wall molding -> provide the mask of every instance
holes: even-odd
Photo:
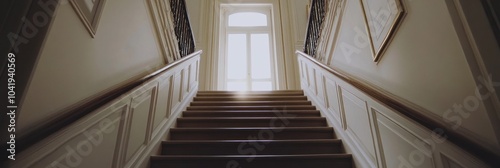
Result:
[[[297,51],[301,72],[302,87],[309,98],[321,109],[322,113],[329,117],[331,122],[336,120],[326,107],[319,103],[321,99],[325,99],[320,94],[316,94],[317,86],[313,84],[319,82],[309,71],[316,71],[323,75],[328,80],[333,80],[340,89],[336,95],[323,95],[328,99],[329,96],[338,97],[340,114],[344,114],[341,118],[342,122],[339,124],[333,124],[336,132],[348,141],[355,141],[351,143],[347,143],[352,149],[355,156],[361,157],[360,160],[364,160],[364,166],[374,167],[376,165],[384,167],[385,161],[380,152],[384,150],[384,146],[380,145],[383,141],[377,137],[379,132],[377,125],[376,114],[369,112],[373,108],[393,118],[400,118],[394,121],[403,122],[399,125],[410,133],[416,135],[440,135],[448,138],[441,142],[446,145],[448,149],[436,149],[439,151],[451,150],[460,151],[452,156],[456,158],[458,154],[468,157],[467,161],[464,165],[469,164],[484,167],[483,162],[494,167],[500,164],[499,162],[500,154],[494,147],[490,148],[484,146],[484,144],[479,144],[463,134],[450,128],[438,121],[425,115],[427,111],[413,108],[414,105],[409,105],[396,99],[384,92],[379,91],[368,85],[340,71],[331,68],[317,61],[313,58],[299,51]],[[356,110],[344,108],[345,102],[342,97],[342,92],[346,89],[352,94],[367,103],[366,114],[368,118],[368,123],[364,125],[355,123],[346,123],[347,118],[344,116],[349,113],[359,113],[355,111]],[[370,129],[373,136],[363,135],[363,138],[372,138],[373,146],[369,145],[364,148],[356,145],[361,144],[362,138],[353,138],[347,135],[347,128],[353,126],[364,128],[360,130]],[[375,152],[375,157],[362,156],[365,155],[370,155],[366,148],[374,148]],[[438,155],[434,154],[433,159],[440,159]],[[340,129],[338,125],[344,126]],[[313,83],[310,87],[308,83]],[[362,152],[354,152],[358,150]]]
[[[173,18],[170,6],[170,1],[166,0],[167,1],[159,0],[146,0],[148,8],[150,12],[151,18],[154,24],[153,26],[156,28],[157,39],[160,45],[161,50],[166,64],[173,62],[178,59],[181,58],[177,38],[175,34]]]

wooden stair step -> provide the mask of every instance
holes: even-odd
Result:
[[[252,138],[262,140],[273,140],[296,139],[334,139],[333,129],[328,127],[296,127],[274,128],[258,127],[252,128],[247,127],[243,128],[170,128],[170,139],[173,140],[247,140]]]
[[[311,105],[311,101],[219,101],[215,102],[211,101],[195,101],[190,103],[191,106],[262,106],[281,105]]]
[[[209,110],[213,111],[220,110],[276,110],[280,111],[293,110],[315,110],[317,109],[313,106],[309,105],[277,105],[273,106],[191,106],[187,107],[187,110]]]
[[[258,155],[275,155],[308,154],[337,154],[343,152],[341,140],[337,139],[317,139],[315,140],[226,140],[204,141],[166,141],[162,142],[162,155],[243,155],[247,154]]]
[[[281,115],[276,113],[271,110],[256,110],[252,111],[184,111],[181,116],[186,118],[189,117],[274,117],[279,116]],[[314,110],[287,110],[286,113],[287,116],[302,117],[320,117],[321,115],[320,111]]]
[[[189,106],[183,113],[181,118],[177,118],[176,128],[170,128],[167,141],[161,143],[161,156],[151,156],[151,168],[169,167],[178,168],[219,168],[223,167],[230,168],[240,167],[255,168],[273,168],[277,167],[290,168],[353,168],[352,154],[345,154],[341,140],[336,139],[333,128],[328,126],[326,118],[322,117],[320,111],[316,109],[304,94],[302,90],[290,90],[288,91],[256,91],[246,92],[224,91],[199,91]]]
[[[195,95],[200,97],[213,96],[221,97],[228,96],[291,96],[289,95],[298,96],[304,96],[304,93],[302,92],[272,92],[264,93],[250,92],[232,93],[222,93],[224,92],[216,93],[200,93],[200,92]]]
[[[177,127],[187,127],[191,128],[202,127],[327,127],[326,119],[322,117],[311,117],[303,118],[293,117],[280,117],[282,118],[274,117],[224,117],[220,118],[177,118]]]
[[[213,155],[191,156],[182,155],[166,156],[151,156],[151,168],[175,167],[176,168],[227,168],[239,167],[256,168],[316,168],[352,168],[352,156],[348,154],[319,154],[315,155]]]
[[[248,92],[253,93],[259,93],[276,92],[304,92],[301,90],[277,90],[261,91],[236,91],[220,90],[210,90],[208,91],[198,91],[198,93],[211,93],[216,92],[216,93],[220,92],[225,93],[250,93]]]
[[[306,96],[275,96],[271,97],[267,96],[251,96],[253,97],[245,96],[231,96],[219,97],[215,96],[211,97],[209,96],[205,96],[207,97],[194,97],[193,101],[262,101],[285,100],[308,100]]]

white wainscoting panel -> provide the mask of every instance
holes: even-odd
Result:
[[[179,106],[182,99],[182,76],[180,71],[179,73],[175,73],[174,77],[173,78],[173,85],[172,96],[171,103],[174,110],[178,109]]]
[[[354,162],[357,167],[389,167],[418,168],[416,167],[429,168],[466,168],[470,167],[479,168],[487,168],[488,166],[474,156],[430,130],[386,106],[366,94],[335,75],[326,69],[298,53],[298,60],[301,84],[303,90],[306,95],[328,120],[329,124],[334,127],[336,136],[343,140],[343,144],[347,151],[353,154]]]
[[[131,108],[130,113],[128,119],[129,119],[127,129],[127,137],[125,161],[128,164],[135,161],[131,157],[141,154],[144,149],[149,142],[150,138],[150,133],[148,128],[151,122],[152,115],[154,111],[154,100],[156,89],[156,87],[153,87],[146,90],[145,92],[139,93],[136,96],[132,97]]]
[[[153,125],[153,135],[157,134],[160,129],[160,127],[158,127],[161,123],[162,122],[169,118],[170,114],[170,109],[167,107],[170,107],[171,93],[172,89],[171,88],[172,76],[168,74],[168,77],[161,80],[159,82],[158,92],[157,96],[156,105],[157,103],[156,109],[154,114]]]
[[[371,133],[371,124],[367,108],[366,102],[363,100],[357,97],[348,91],[341,87],[341,95],[342,105],[344,112],[345,118],[344,122],[346,127],[345,126],[345,130],[348,136],[351,136],[351,139],[355,140],[362,148],[370,154],[371,160],[375,160],[375,151],[373,141],[373,137]]]
[[[416,136],[405,130],[389,119],[383,115],[377,112],[377,122],[380,136],[381,144],[384,147],[382,153],[382,157],[385,158],[385,167],[404,167],[427,168],[432,168],[436,167],[434,161],[433,156],[433,152],[430,150],[425,150],[435,148],[423,140]]]
[[[337,89],[338,88],[336,83],[334,80],[325,77],[325,96],[326,102],[325,107],[327,108],[328,112],[332,114],[336,122],[333,124],[339,124],[337,125],[343,127],[343,122],[342,118],[343,116],[340,111],[339,98],[337,97],[339,97]]]

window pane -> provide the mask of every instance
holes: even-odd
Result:
[[[269,38],[269,34],[251,34],[251,68],[252,68],[251,72],[252,79],[267,79],[271,78],[271,64],[270,59]]]
[[[229,15],[228,26],[242,27],[259,26],[267,26],[267,19],[266,15],[260,13],[252,12],[239,12],[241,13],[237,13]]]
[[[227,66],[228,70],[227,71],[228,79],[245,79],[247,75],[247,61],[246,53],[247,55],[246,38],[246,34],[229,34],[228,37],[228,55]]]
[[[246,91],[247,89],[246,82],[228,82],[227,85],[227,90],[232,91]]]
[[[264,82],[252,82],[252,90],[255,91],[265,91],[272,90],[272,82],[268,81]]]

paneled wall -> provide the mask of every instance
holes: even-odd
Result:
[[[168,129],[174,124],[175,120],[192,99],[198,89],[198,67],[201,56],[197,55],[171,68],[136,88],[65,128],[32,146],[18,155],[15,162],[11,162],[10,167],[20,168],[37,167],[49,168],[74,167],[86,168],[93,167],[119,168],[136,167],[148,167],[149,156],[157,154],[161,140],[165,139]]]
[[[330,125],[333,126],[338,137],[342,139],[346,150],[354,155],[355,163],[357,167],[385,167],[392,168],[396,167],[415,168],[419,167],[424,168],[466,168],[471,167],[480,168],[488,166],[479,160],[459,147],[449,142],[438,134],[431,131],[385,106],[379,102],[310,60],[299,54],[298,60],[300,71],[300,76],[301,86],[308,97],[316,106],[328,120]]]
[[[424,110],[418,110],[421,114],[434,119],[468,136],[475,142],[495,151],[500,151],[500,124],[499,120],[500,102],[495,93],[495,81],[499,71],[487,71],[484,65],[494,61],[489,61],[485,58],[500,54],[497,42],[491,40],[494,34],[489,30],[481,5],[479,1],[445,0],[400,0],[404,7],[406,13],[402,21],[387,44],[386,49],[380,56],[378,62],[374,62],[369,31],[370,26],[365,19],[365,13],[362,2],[384,5],[382,1],[356,0],[338,0],[330,2],[326,18],[319,44],[316,59],[328,66],[342,71],[346,74],[380,90],[395,96],[397,100]],[[385,10],[381,9],[378,14],[382,16]],[[348,93],[343,97],[349,97]]]

